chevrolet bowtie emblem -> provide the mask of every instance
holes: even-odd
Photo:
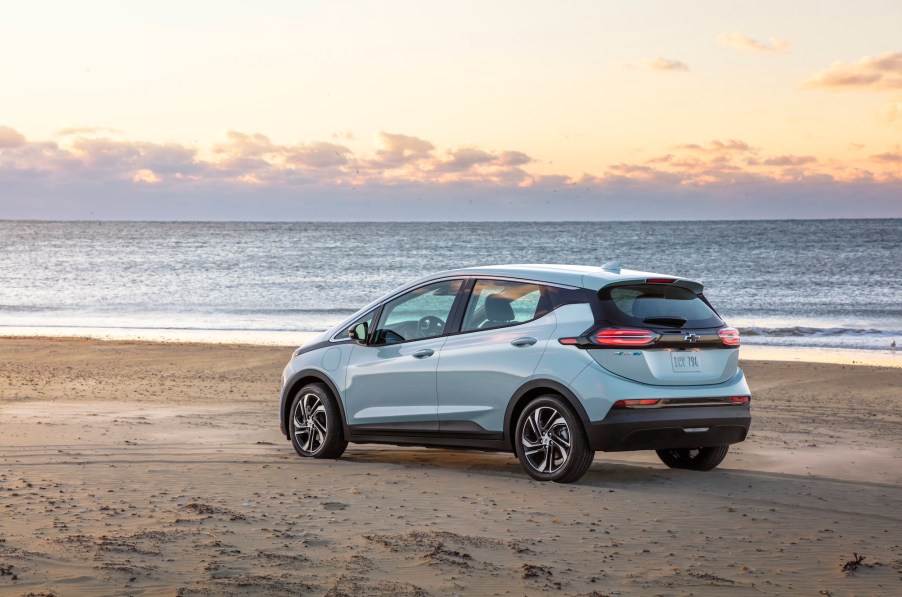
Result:
[[[689,343],[696,342],[700,340],[700,335],[691,333],[689,333],[684,336],[684,341]]]

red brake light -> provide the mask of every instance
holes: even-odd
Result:
[[[607,346],[644,346],[653,343],[657,338],[657,334],[649,330],[633,329],[603,329],[592,335],[591,339],[595,344]]]
[[[619,408],[628,408],[646,406],[653,406],[660,403],[660,399],[631,399],[627,400],[619,400],[614,403],[612,407]]]
[[[732,404],[750,404],[750,396],[730,396],[728,401]]]
[[[675,279],[661,278],[649,278],[651,279],[646,279],[646,283],[653,284],[667,284],[675,282]]]
[[[723,343],[730,346],[738,346],[740,343],[740,335],[738,330],[734,328],[728,327],[729,328],[724,328],[718,331],[718,334]]]

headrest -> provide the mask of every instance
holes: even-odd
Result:
[[[485,316],[488,321],[499,322],[508,322],[514,320],[514,313],[510,301],[496,294],[486,297],[485,310]]]

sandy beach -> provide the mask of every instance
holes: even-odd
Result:
[[[720,468],[708,474],[666,469],[652,453],[598,454],[588,474],[573,486],[532,482],[512,455],[352,444],[340,461],[301,460],[277,429],[278,379],[291,348],[218,344],[171,344],[68,339],[0,338],[0,595],[490,595],[887,595],[902,594],[902,369],[822,363],[744,361],[753,392],[753,424],[749,440],[735,447]],[[855,553],[865,557],[856,570],[842,571]]]

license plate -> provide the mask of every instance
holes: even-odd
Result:
[[[676,351],[671,353],[672,370],[677,373],[688,372],[701,372],[701,359],[699,351]]]

